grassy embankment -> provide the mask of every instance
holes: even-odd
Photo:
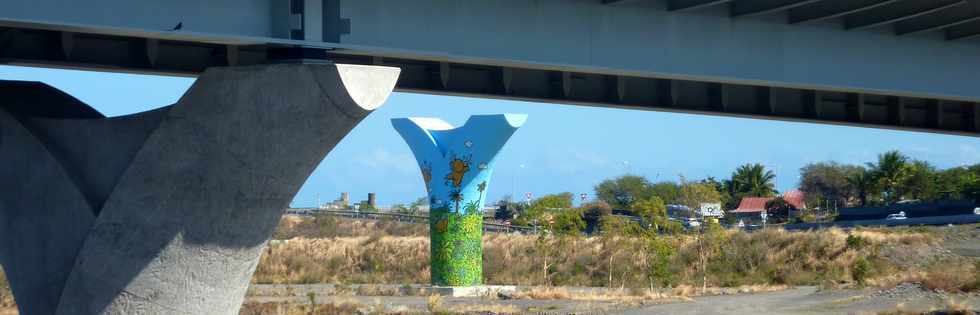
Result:
[[[819,285],[827,287],[862,285],[888,287],[903,282],[918,282],[929,288],[949,292],[978,290],[977,266],[974,259],[942,253],[943,236],[931,229],[861,229],[848,232],[837,229],[810,232],[791,232],[772,230],[750,233],[735,231],[718,231],[708,237],[713,245],[706,248],[708,286],[729,287],[759,285]],[[650,237],[593,237],[571,236],[566,237],[489,234],[484,237],[484,282],[491,284],[566,286],[599,286],[625,288],[700,286],[702,279],[696,235],[681,235]],[[287,218],[281,224],[276,237],[289,240],[271,245],[263,256],[252,282],[259,283],[336,283],[340,284],[373,283],[398,284],[429,282],[429,249],[424,226],[386,222],[339,220],[329,218],[309,219]]]
[[[930,289],[946,292],[978,291],[980,281],[976,259],[952,254],[941,247],[948,233],[938,228],[918,229],[861,229],[848,232],[833,229],[811,232],[789,232],[773,230],[750,233],[735,231],[719,231],[710,236],[713,246],[708,246],[708,284],[714,287],[773,285],[820,285],[826,287],[861,285],[888,287],[904,282],[917,282]],[[491,284],[547,285],[554,286],[600,286],[624,288],[672,287],[676,290],[693,290],[702,283],[695,235],[681,235],[654,237],[548,237],[517,235],[491,234],[484,237],[486,282]],[[343,220],[320,218],[316,220],[288,217],[283,220],[273,242],[262,256],[253,283],[387,283],[392,284],[429,283],[429,252],[425,226],[390,222]],[[0,310],[14,306],[5,277],[0,269]]]

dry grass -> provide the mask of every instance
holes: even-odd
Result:
[[[561,287],[539,287],[517,292],[511,297],[519,299],[548,300],[606,301],[611,301],[623,303],[648,302],[661,302],[683,300],[687,300],[691,297],[710,295],[748,294],[778,291],[788,289],[786,285],[753,285],[730,288],[710,287],[706,290],[688,285],[681,285],[675,288],[667,290],[645,289],[626,289],[594,291],[596,290],[576,291]]]
[[[651,248],[651,239],[638,237],[564,237],[497,234],[489,234],[484,237],[484,267],[485,283],[492,284],[558,286],[599,286],[625,288],[650,288],[681,285],[700,286],[702,272],[699,267],[697,246],[693,235],[663,236],[656,241],[667,245],[673,252],[661,273],[654,273],[658,256]],[[838,284],[853,282],[852,268],[858,259],[869,260],[874,273],[867,275],[873,278],[888,274],[898,274],[903,270],[878,256],[879,248],[929,246],[939,244],[941,238],[933,234],[909,230],[861,229],[850,232],[834,229],[806,232],[789,232],[775,229],[750,233],[735,231],[718,231],[712,238],[709,251],[708,285],[712,287],[737,287],[757,285],[820,285],[832,287]],[[317,238],[311,239],[300,237],[271,245],[263,256],[253,281],[257,283],[295,284],[312,283],[374,283],[397,284],[429,282],[429,244],[426,236],[391,236],[382,231],[370,236]],[[284,219],[283,227],[290,230],[309,222]],[[849,235],[860,238],[863,245],[859,248],[848,247],[847,240]],[[884,283],[880,278],[875,284]]]
[[[442,303],[443,303],[442,297],[439,295],[430,295],[427,299],[427,308],[429,312],[435,313],[444,311]]]
[[[744,294],[764,293],[785,290],[790,287],[786,285],[770,285],[760,284],[758,285],[744,285],[736,287],[709,287],[705,289],[689,285],[679,285],[671,290],[672,294],[676,296],[687,297],[711,295],[721,295]]]
[[[675,295],[670,293],[647,289],[627,290],[599,291],[571,291],[565,288],[559,287],[541,287],[517,292],[511,296],[517,299],[546,300],[565,300],[599,302],[612,302],[623,305],[635,305],[647,303],[661,303],[675,301],[686,301],[690,300],[688,297]]]
[[[399,283],[419,283],[429,275],[428,239],[420,237],[349,237],[316,239],[296,238],[269,246],[262,257],[253,280],[256,283],[293,284],[326,283],[376,283],[380,284]]]
[[[868,280],[868,285],[884,288],[890,288],[902,283],[918,283],[929,290],[952,293],[977,291],[980,287],[980,271],[975,261],[967,258],[953,257],[932,263],[920,268],[908,270],[901,270]]]
[[[284,240],[298,237],[319,238],[374,236],[428,236],[427,225],[397,222],[389,220],[361,220],[342,218],[326,215],[316,215],[312,217],[291,215],[284,215],[280,221],[278,228],[274,233],[272,239],[277,240]]]
[[[523,310],[517,306],[491,303],[487,304],[465,304],[455,305],[444,310],[443,313],[460,314],[496,314],[500,315],[507,314],[524,314]]]
[[[364,309],[367,305],[354,302],[345,301],[326,304],[320,304],[314,305],[310,304],[290,303],[245,303],[240,310],[239,315],[338,315],[357,314],[359,309]]]
[[[977,311],[967,304],[952,298],[948,298],[945,302],[945,306],[941,307],[934,307],[925,311],[908,309],[903,303],[899,303],[895,308],[896,309],[876,313],[879,315],[970,315],[977,314]]]
[[[0,314],[16,314],[16,312],[11,312],[10,308],[15,308],[16,306],[13,295],[10,289],[8,281],[2,268],[0,268]]]
[[[727,294],[732,291],[758,292],[787,285],[815,285],[832,286],[853,282],[852,268],[858,259],[870,260],[873,271],[867,283],[874,286],[889,287],[904,282],[917,282],[928,288],[947,292],[976,291],[980,286],[977,265],[954,259],[931,261],[927,264],[901,265],[898,260],[916,260],[915,251],[897,251],[892,260],[882,250],[892,248],[928,248],[941,246],[942,235],[919,229],[859,229],[847,232],[835,228],[809,232],[793,232],[770,230],[747,233],[736,231],[718,231],[710,240],[708,274],[709,294]],[[693,235],[662,236],[655,240],[639,237],[544,237],[523,235],[489,234],[484,237],[484,273],[485,283],[552,286],[600,286],[620,288],[623,293],[577,297],[570,295],[571,299],[653,300],[698,295],[701,282],[701,271],[697,263],[698,252]],[[297,284],[320,283],[350,284],[355,283],[392,284],[429,283],[429,246],[425,225],[365,220],[340,220],[330,217],[305,218],[286,216],[281,223],[274,242],[265,251],[253,279],[254,283]],[[653,270],[658,257],[650,243],[666,244],[673,251],[667,262],[666,277],[655,277]],[[0,311],[15,304],[0,269]],[[527,293],[541,299],[561,298],[569,293],[555,290]],[[861,247],[849,246],[847,241],[849,234],[864,241]],[[248,309],[282,308],[287,306],[249,305]],[[668,293],[653,288],[673,287]],[[387,294],[383,292],[359,292],[366,294]]]

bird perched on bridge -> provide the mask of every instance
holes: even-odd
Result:
[[[182,28],[182,22],[179,22],[176,26],[171,29],[170,31],[174,31],[181,30]]]

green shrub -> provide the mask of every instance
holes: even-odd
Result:
[[[863,285],[867,279],[872,275],[873,269],[871,262],[864,257],[860,257],[854,261],[851,270],[852,278],[859,284]]]
[[[628,236],[632,237],[641,236],[645,234],[647,230],[642,227],[639,223],[630,219],[623,217],[609,215],[601,217],[600,221],[600,231],[602,235],[611,236]]]
[[[566,209],[557,211],[556,212],[553,217],[553,221],[549,225],[549,230],[556,234],[565,235],[577,235],[582,233],[586,227],[586,222],[584,218],[584,211],[580,209]]]
[[[671,264],[675,255],[677,254],[677,250],[668,242],[661,238],[651,238],[647,244],[647,252],[650,253],[649,258],[649,268],[648,275],[650,279],[651,286],[656,285],[663,287],[672,286],[675,284],[674,274],[671,269]]]
[[[853,250],[859,250],[865,247],[869,243],[868,240],[860,236],[850,234],[846,239],[846,248]]]

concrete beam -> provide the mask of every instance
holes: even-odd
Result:
[[[945,1],[901,2],[896,4],[862,12],[862,13],[850,15],[845,18],[845,29],[852,30],[870,28],[898,22],[926,15],[948,9],[965,5],[968,2],[964,0],[943,0]]]
[[[943,14],[932,14],[900,22],[895,25],[895,29],[896,35],[909,35],[939,30],[980,20],[980,11],[976,8],[971,8],[966,10],[949,10]]]
[[[730,2],[733,0],[669,0],[667,6],[669,11],[682,11],[698,9],[716,5],[725,4]]]
[[[799,23],[820,21],[839,17],[864,11],[899,2],[899,0],[850,0],[848,1],[825,1],[789,10],[789,22],[793,24]]]
[[[759,15],[783,11],[793,8],[819,2],[825,0],[748,0],[750,1],[742,0],[740,1],[732,2],[731,15],[733,17],[743,17]]]
[[[281,64],[244,67],[212,68],[204,72],[186,94],[173,106],[131,116],[108,119],[66,105],[72,102],[27,97],[44,91],[12,94],[1,88],[5,99],[16,99],[0,108],[0,210],[0,261],[7,270],[22,314],[237,314],[263,246],[275,227],[282,210],[323,157],[368,113],[383,103],[396,84],[398,69],[370,66]]]
[[[974,38],[980,36],[980,21],[973,21],[962,24],[954,26],[949,28],[945,30],[945,36],[947,40],[962,40]]]

